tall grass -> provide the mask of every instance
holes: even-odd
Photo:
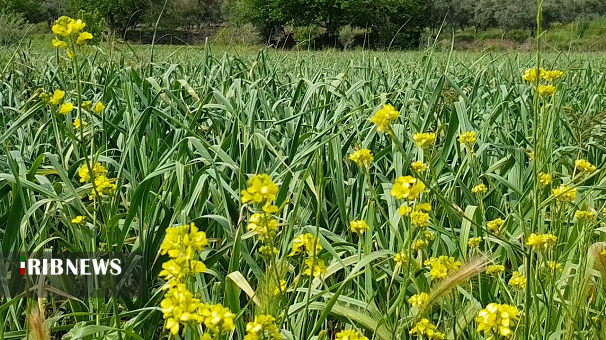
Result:
[[[85,50],[80,56],[79,74],[65,55],[40,48],[2,51],[0,154],[0,241],[3,253],[44,249],[76,251],[110,250],[142,253],[147,264],[145,299],[78,300],[65,297],[74,289],[64,281],[51,282],[55,290],[0,298],[0,339],[40,338],[40,310],[52,337],[154,339],[170,337],[161,310],[164,280],[158,277],[167,256],[159,256],[167,228],[194,222],[208,237],[211,245],[198,255],[209,269],[192,280],[190,290],[207,304],[221,303],[235,314],[235,331],[222,337],[242,340],[255,315],[272,314],[286,339],[332,339],[342,329],[353,328],[371,339],[406,339],[416,324],[425,317],[450,339],[482,339],[475,317],[490,303],[509,304],[524,312],[512,328],[516,338],[603,338],[606,327],[605,273],[604,182],[605,75],[603,58],[591,55],[541,55],[540,65],[565,71],[554,96],[543,100],[520,75],[537,64],[532,55],[491,55],[423,53],[331,52],[217,52],[210,49],[158,50],[151,65],[143,48],[117,45]],[[275,243],[280,255],[271,261],[261,258],[257,234],[246,228],[255,206],[242,204],[241,196],[250,175],[268,173],[280,188],[275,201],[280,228]],[[412,251],[412,244],[426,236],[398,213],[400,202],[390,195],[395,178],[407,175],[417,176],[428,185],[421,201],[432,204],[430,230],[436,238],[422,249]],[[102,101],[108,107],[98,116],[87,116],[88,125],[79,131],[72,126],[76,111],[65,116],[40,101],[40,91],[66,90],[68,99]],[[80,184],[78,170],[93,158],[102,163],[117,180],[118,192],[101,203],[87,199],[92,187]],[[295,237],[303,233],[317,235],[323,250],[316,256],[327,263],[327,274],[313,279],[305,275],[301,258],[289,257]],[[449,255],[462,262],[461,268],[441,280],[431,278],[424,260]],[[400,117],[390,126],[394,134],[378,133],[369,118],[386,103],[400,110]],[[557,245],[547,250],[534,250],[526,245],[530,233],[550,233],[558,237]],[[566,182],[578,189],[578,197],[571,203],[557,203],[551,190]],[[357,148],[371,149],[375,160],[366,171],[347,158]],[[414,133],[435,131],[438,140],[433,148],[423,150],[414,145]],[[528,288],[519,290],[507,285],[515,270],[527,276]],[[471,147],[463,147],[456,139],[464,131],[476,131],[478,142]],[[583,157],[599,168],[587,176],[575,169],[575,161]],[[370,228],[361,236],[349,230],[351,220],[365,220]],[[425,291],[431,298],[422,308],[412,307],[408,299]],[[206,327],[193,324],[177,336],[196,339]],[[554,182],[545,189],[537,184],[537,171],[553,174]],[[284,294],[273,295],[276,273],[288,282]],[[430,171],[420,175],[408,166],[417,159],[427,164]],[[493,277],[484,273],[487,266],[503,265],[506,271]],[[498,233],[487,229],[487,223],[500,217],[505,221]],[[595,219],[575,219],[577,209],[597,212]],[[0,282],[4,292],[18,276],[13,272]],[[476,195],[471,189],[482,182],[489,188],[485,195]],[[89,217],[85,225],[70,223],[78,214]],[[480,247],[469,247],[469,238],[483,237]],[[392,260],[400,252],[410,257],[405,264]],[[562,269],[550,270],[547,261],[560,262]],[[19,262],[6,258],[5,266]],[[542,148],[535,149],[540,135]]]

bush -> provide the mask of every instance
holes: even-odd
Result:
[[[347,25],[342,27],[339,31],[339,41],[343,46],[345,50],[354,43],[356,38],[365,34],[366,30],[362,28],[356,27],[352,27],[351,25]]]
[[[241,26],[229,26],[220,31],[214,41],[220,45],[231,45],[235,44],[244,45],[256,45],[262,43],[262,36],[258,29],[256,29],[252,24],[248,23]]]
[[[316,39],[322,36],[326,33],[326,29],[317,25],[310,25],[308,26],[293,26],[292,31],[294,38],[298,46],[304,48],[313,47],[314,43]]]
[[[0,45],[8,45],[16,43],[20,41],[26,35],[27,31],[27,23],[22,15],[6,12],[0,12]]]

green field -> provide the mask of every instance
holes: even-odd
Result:
[[[359,339],[339,332],[352,329],[370,339],[484,339],[490,336],[523,339],[604,339],[606,326],[606,175],[606,56],[599,54],[541,54],[541,68],[563,70],[552,96],[541,96],[521,75],[538,64],[535,54],[339,51],[306,52],[245,49],[216,49],[212,47],[134,46],[119,43],[77,48],[72,59],[47,41],[0,50],[0,243],[2,250],[0,288],[0,339],[70,339]],[[77,296],[71,281],[48,277],[41,281],[26,280],[31,292],[13,296],[9,290],[24,279],[18,274],[19,254],[43,251],[142,253],[145,298],[88,299]],[[391,116],[384,132],[379,132],[371,117],[385,113],[384,104],[394,105],[400,116]],[[349,158],[358,149],[370,149],[375,160],[365,167]],[[434,132],[437,140],[423,148],[415,144],[415,133]],[[170,263],[204,263],[205,268],[174,269]],[[266,173],[278,187],[248,179]],[[460,142],[460,133],[475,131],[477,141]],[[84,280],[89,293],[97,289],[94,277]],[[173,308],[175,299],[192,315],[185,316]],[[359,220],[369,229],[353,231],[350,222]],[[104,168],[90,174],[83,170],[99,162]],[[163,290],[167,278],[163,269],[172,274],[171,288]],[[243,202],[243,189],[253,194],[253,201]],[[57,90],[65,91],[65,98],[48,98]],[[392,189],[397,179],[412,186]],[[205,236],[185,227],[193,222]],[[192,235],[169,240],[181,231]],[[94,112],[98,101],[106,108]],[[484,183],[486,192],[473,189]]]

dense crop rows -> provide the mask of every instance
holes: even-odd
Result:
[[[521,76],[537,64],[530,55],[479,56],[466,54],[327,52],[294,54],[278,52],[223,54],[208,49],[156,50],[153,63],[146,51],[119,46],[77,47],[75,59],[68,58],[63,50],[23,49],[2,51],[0,97],[2,111],[0,133],[0,242],[4,255],[47,249],[77,251],[115,251],[144,254],[147,299],[85,300],[67,299],[74,288],[62,281],[52,281],[55,291],[38,300],[38,281],[30,298],[0,297],[0,339],[21,339],[45,318],[53,338],[68,333],[74,338],[121,338],[198,337],[264,339],[334,339],[342,330],[353,329],[371,339],[405,339],[409,337],[479,339],[490,332],[520,338],[602,338],[606,323],[606,228],[604,222],[606,76],[603,59],[590,55],[545,55],[543,68],[563,70],[552,96],[535,96],[534,85]],[[166,301],[178,290],[201,316],[179,319]],[[188,261],[192,272],[180,278],[180,271],[163,263]],[[20,278],[14,270],[0,285],[4,292]],[[19,262],[17,258],[4,258],[7,267]],[[170,289],[162,290],[167,278],[174,280]],[[182,250],[193,256],[182,261]],[[86,171],[98,162],[103,168]],[[490,328],[498,318],[502,327]]]

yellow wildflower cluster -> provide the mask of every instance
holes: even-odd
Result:
[[[371,122],[377,126],[377,131],[382,132],[389,131],[391,128],[391,124],[399,117],[400,113],[392,105],[386,104],[382,108],[377,111],[371,119]]]
[[[575,161],[575,164],[576,168],[583,172],[588,173],[590,173],[596,170],[597,169],[596,166],[591,164],[591,163],[584,159],[579,159]]]
[[[268,241],[273,241],[277,235],[278,227],[278,221],[268,214],[264,213],[255,213],[250,217],[247,229],[255,232],[259,235],[259,239],[263,242]]]
[[[576,200],[577,192],[577,188],[572,188],[567,185],[561,185],[557,188],[553,189],[553,193],[555,197],[558,202],[573,202]]]
[[[414,307],[422,308],[426,306],[429,301],[429,294],[428,294],[424,292],[414,295],[408,300],[410,304]]]
[[[406,264],[408,260],[408,255],[403,250],[402,252],[396,253],[393,258],[396,263],[401,264]]]
[[[244,340],[279,340],[283,339],[283,337],[275,323],[276,319],[270,315],[259,315],[255,317],[254,321],[250,322],[246,325],[246,330],[247,334],[245,335]]]
[[[547,261],[546,264],[547,268],[548,268],[553,272],[562,272],[563,270],[563,265],[560,263],[553,261]]]
[[[374,157],[370,149],[361,149],[357,150],[349,156],[349,159],[353,161],[359,165],[360,166],[365,167],[369,167],[372,162],[374,161]]]
[[[545,187],[553,183],[553,179],[551,174],[541,173],[539,175],[539,185],[540,183],[541,187]]]
[[[419,228],[424,228],[429,226],[430,218],[431,220],[430,215],[422,211],[414,211],[410,213],[410,217],[413,225],[414,225]]]
[[[206,267],[203,262],[194,259],[197,252],[201,251],[208,245],[208,241],[205,232],[199,231],[193,222],[189,225],[167,228],[165,238],[161,246],[161,255],[168,254],[171,259],[162,265],[163,270],[160,274],[168,279],[175,278],[179,280],[190,274],[200,273],[206,271]]]
[[[456,261],[454,257],[445,256],[441,256],[437,258],[432,257],[424,262],[425,266],[429,266],[431,268],[430,275],[432,279],[441,279],[446,277],[446,276],[459,270],[459,269],[462,264],[460,261]]]
[[[52,32],[57,36],[52,41],[53,47],[64,49],[68,49],[68,56],[71,58],[75,57],[74,46],[81,46],[93,39],[93,35],[89,32],[83,31],[86,25],[81,19],[75,19],[65,16],[61,16],[52,28]]]
[[[592,211],[587,210],[587,211],[582,210],[578,210],[575,214],[575,217],[579,220],[585,221],[586,220],[592,220],[596,217],[596,213]]]
[[[534,233],[532,233],[528,238],[526,245],[528,246],[532,246],[548,248],[548,247],[557,243],[557,238],[555,235],[551,234],[540,234],[538,235]]]
[[[417,133],[413,135],[413,139],[417,146],[424,149],[427,149],[434,145],[436,141],[437,137],[435,133]]]
[[[366,221],[362,220],[352,220],[354,221],[350,221],[350,227],[352,231],[353,232],[358,234],[361,236],[364,232],[370,228]]]
[[[337,332],[335,340],[367,340],[369,339],[365,336],[360,334],[355,330],[343,330],[345,331]]]
[[[429,243],[428,241],[423,239],[418,239],[420,240],[416,240],[413,244],[413,249],[416,251],[418,251],[422,249],[428,245]]]
[[[527,278],[517,271],[514,271],[512,277],[508,283],[511,286],[515,288],[521,289],[525,289],[527,284]]]
[[[492,265],[488,267],[486,271],[486,274],[495,276],[496,275],[502,272],[504,272],[505,268],[503,265]]]
[[[562,71],[558,70],[547,71],[546,69],[540,68],[538,73],[540,78],[547,81],[552,82],[552,83],[564,76],[564,74]],[[532,68],[526,70],[522,77],[525,80],[531,83],[537,83],[537,70]]]
[[[391,191],[391,195],[399,199],[406,199],[410,201],[417,199],[422,194],[425,189],[425,184],[421,181],[411,176],[400,176],[395,182],[393,187]]]
[[[538,90],[539,94],[542,96],[548,97],[553,95],[554,94],[556,90],[555,86],[551,85],[539,85]]]
[[[503,337],[510,338],[514,333],[511,329],[515,324],[519,317],[520,313],[516,307],[512,305],[491,303],[484,309],[479,312],[476,320],[479,324],[477,331],[486,333],[497,332]]]
[[[310,233],[306,233],[298,236],[293,242],[293,248],[289,256],[295,256],[305,252],[308,257],[305,261],[306,266],[305,275],[317,277],[321,276],[327,272],[325,262],[317,257],[318,254],[323,248],[320,243],[319,239]]]
[[[477,142],[476,133],[475,131],[470,131],[468,132],[464,132],[459,135],[458,139],[459,143],[464,145],[468,147],[471,147]]]
[[[419,337],[426,336],[431,340],[441,340],[445,339],[445,334],[438,331],[435,325],[431,323],[428,319],[424,318],[416,324],[414,328],[410,332],[411,335],[415,335]]]
[[[493,232],[498,233],[505,222],[503,219],[499,218],[496,219],[491,221],[490,220],[487,224],[487,228],[488,230]]]
[[[484,194],[487,192],[487,188],[485,184],[482,183],[482,184],[477,185],[472,188],[472,193],[477,194]]]
[[[468,240],[468,245],[472,248],[478,248],[480,244],[483,240],[482,237],[476,237]]]
[[[116,180],[111,180],[106,177],[108,170],[101,164],[97,162],[93,167],[94,183],[93,188],[89,197],[90,199],[94,199],[98,197],[103,197],[106,195],[113,195],[117,189],[117,185],[113,183]],[[80,178],[80,183],[86,183],[91,182],[92,178],[91,173],[88,167],[88,163],[84,163],[80,169],[78,173]]]
[[[276,196],[279,190],[278,186],[274,183],[269,175],[265,174],[259,174],[261,175],[256,175],[250,178],[248,182],[248,189],[241,191],[242,197],[242,202],[245,203],[251,202],[260,203],[264,201],[272,201],[276,199]]]
[[[428,170],[428,165],[421,161],[416,161],[411,163],[411,166],[413,170],[419,173],[422,173]]]

